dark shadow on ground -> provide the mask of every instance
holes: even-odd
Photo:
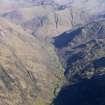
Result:
[[[61,48],[66,47],[69,43],[71,41],[78,35],[81,33],[82,28],[78,28],[78,29],[73,31],[69,33],[68,31],[68,33],[64,32],[64,33],[57,37],[54,37],[54,43],[53,43],[56,48]]]
[[[56,98],[53,103],[55,104],[53,105],[105,105],[105,75],[100,75],[102,76],[96,76],[93,78],[89,80],[83,80],[79,83],[71,86],[67,86],[61,89],[61,90]]]

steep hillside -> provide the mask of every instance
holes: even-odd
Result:
[[[66,32],[65,32],[59,36],[54,38],[54,44],[57,50],[57,52],[63,65],[64,65],[65,71],[65,75],[69,81],[74,83],[83,80],[81,79],[89,78],[89,79],[97,75],[101,75],[105,73],[105,20],[96,20],[98,21],[94,21],[91,23],[87,24],[84,26],[77,28],[77,29]]]
[[[24,31],[23,31],[21,27],[12,24],[5,20],[1,18],[0,19],[0,105],[48,105],[54,97],[54,96],[58,90],[62,83],[61,84],[61,80],[63,77],[63,70],[60,64],[52,46],[53,45],[48,44],[44,45],[45,44],[41,43],[35,38]]]

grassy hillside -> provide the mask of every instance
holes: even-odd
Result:
[[[54,92],[57,86],[61,85],[61,82],[58,82],[62,76],[63,79],[63,73],[62,68],[60,68],[61,70],[59,73],[59,64],[60,65],[56,59],[56,62],[55,63],[52,59],[53,57],[53,60],[56,55],[53,55],[55,56],[49,54],[50,51],[48,52],[47,48],[43,48],[44,44],[39,42],[37,39],[23,31],[21,27],[19,26],[14,25],[5,20],[1,18],[0,19],[0,104],[3,105],[46,105],[50,103],[54,96]],[[51,46],[51,54],[53,50],[53,49]],[[55,66],[57,66],[58,64],[58,67]]]

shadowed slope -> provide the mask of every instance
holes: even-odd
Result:
[[[103,76],[98,76],[91,78],[93,79],[87,80],[82,80],[81,82],[74,85],[68,86],[66,86],[63,88],[61,90],[54,102],[54,105],[104,105],[105,103],[105,91],[104,93],[105,89],[105,75],[101,75]]]

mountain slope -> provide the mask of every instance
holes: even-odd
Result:
[[[36,38],[35,38],[24,31],[23,31],[21,27],[12,24],[5,20],[1,18],[0,19],[0,104],[3,105],[45,105],[49,104],[54,97],[55,92],[56,94],[56,90],[61,84],[60,79],[63,78],[63,72],[60,64],[56,55],[51,55],[52,53],[54,54],[54,52],[53,47],[49,44],[48,44],[46,49],[43,43],[42,45]]]
[[[12,4],[11,1],[8,0],[9,4],[8,2],[5,8],[1,2],[1,9],[0,13],[2,17],[7,19],[17,24],[19,24],[23,26],[23,28],[35,36],[37,35],[40,38],[44,37],[44,39],[47,38],[57,36],[63,32],[64,32],[75,27],[77,27],[83,25],[84,25],[92,20],[94,20],[95,17],[100,14],[104,14],[104,12],[105,2],[96,0],[93,0],[91,4],[91,0],[73,0],[68,2],[68,0],[60,0],[62,1],[57,0],[53,1],[53,0],[50,1],[46,0],[34,0],[36,1],[30,0],[26,0],[28,1],[20,0],[21,1],[12,0],[18,5],[14,6],[16,4]],[[31,2],[33,5],[30,5]],[[96,8],[99,7],[100,7],[100,9]],[[24,4],[30,4],[28,5],[26,5]],[[63,4],[59,3],[62,2]],[[23,5],[21,5],[22,3]]]
[[[83,79],[87,78],[91,78],[96,75],[101,75],[105,73],[105,37],[105,20],[97,20],[76,29],[66,32],[65,32],[59,36],[54,38],[54,44],[57,50],[58,56],[59,56],[61,61],[64,66],[65,70],[65,76],[66,76],[68,81],[73,82],[73,83],[81,81]]]

